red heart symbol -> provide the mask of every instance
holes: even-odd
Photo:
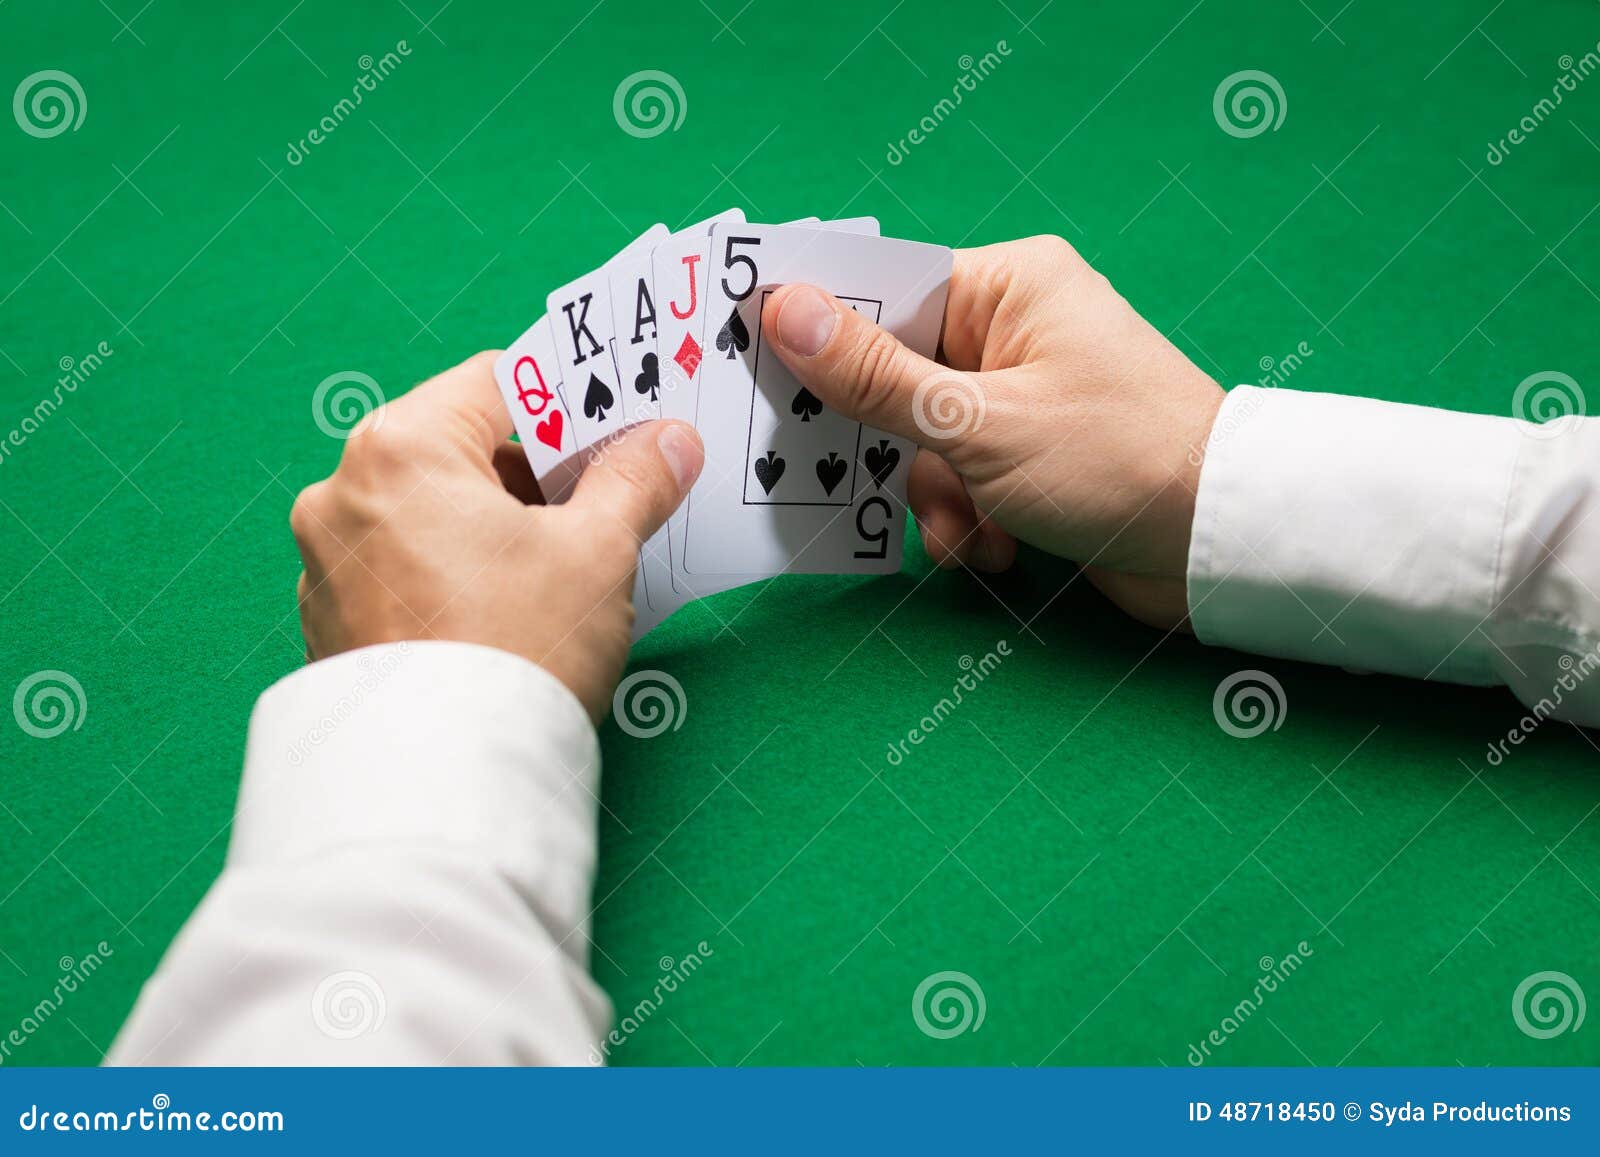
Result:
[[[556,450],[560,451],[563,431],[563,416],[561,411],[555,409],[549,417],[537,423],[535,427],[535,433],[538,440]]]

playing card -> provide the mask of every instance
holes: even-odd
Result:
[[[581,437],[561,387],[563,378],[554,340],[555,334],[547,317],[541,316],[496,360],[495,376],[537,481],[547,502],[562,502],[568,497],[582,467],[577,453],[590,439]],[[665,225],[657,225],[630,244],[619,256],[632,253],[637,245],[647,248],[666,233]]]
[[[878,219],[872,216],[857,217],[818,222],[812,227],[819,230],[877,236],[881,233]]]
[[[494,374],[535,477],[547,502],[561,502],[567,498],[580,470],[571,420],[560,388],[561,380],[550,330],[543,315],[496,360]]]
[[[658,223],[600,268],[548,294],[547,314],[559,360],[565,393],[574,408],[571,416],[579,449],[587,448],[623,427],[626,413],[619,407],[620,381],[612,346],[614,332],[609,270],[613,264],[652,247],[669,234],[665,226]]]
[[[704,355],[704,303],[707,289],[707,273],[712,259],[709,236],[679,235],[658,246],[652,255],[658,304],[658,363],[661,381],[661,417],[692,422],[696,421],[698,370]],[[673,589],[681,599],[698,598],[771,576],[769,572],[745,572],[690,576],[682,568],[683,525],[688,511],[685,503],[668,520]],[[787,224],[844,232],[877,234],[879,227],[876,217],[862,217],[825,222],[810,216]]]
[[[793,378],[776,354],[762,348],[759,322],[764,299],[781,284],[802,281],[820,285],[895,334],[912,349],[931,357],[938,340],[953,256],[946,247],[812,228],[721,224],[713,230],[704,308],[707,312],[696,421],[706,445],[707,466],[688,498],[681,569],[689,576],[738,573],[890,573],[900,567],[906,482],[914,445],[828,410]]]
[[[583,452],[625,426],[625,411],[620,404],[620,377],[615,357],[610,272],[615,263],[646,252],[670,232],[658,222],[600,268],[552,292],[547,299],[547,317],[564,384],[563,394],[572,401],[569,414],[577,449]],[[636,570],[632,589],[636,612],[635,640],[654,624],[642,570]]]
[[[731,209],[664,238],[649,248],[636,244],[608,263],[615,351],[622,401],[620,410],[627,425],[664,416],[661,401],[663,390],[676,384],[677,379],[662,373],[658,352],[660,324],[664,314],[669,315],[677,308],[657,303],[654,287],[653,254],[672,247],[703,249],[711,226],[719,222],[742,222],[745,216],[739,209]],[[676,594],[671,578],[670,534],[665,526],[641,546],[637,593],[642,593],[651,610],[663,617],[686,600]]]

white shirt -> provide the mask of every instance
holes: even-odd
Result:
[[[1600,531],[1600,419],[1567,418],[1545,425],[1341,396],[1239,385],[1227,395],[1208,441],[1199,486],[1187,577],[1191,623],[1201,641],[1255,653],[1455,683],[1508,685],[1536,715],[1600,726]]]
[[[571,692],[537,666],[507,653],[466,644],[418,642],[366,649],[319,662],[283,679],[260,698],[251,721],[243,781],[225,868],[147,985],[107,1059],[114,1064],[598,1064],[611,1007],[588,973],[588,918],[596,851],[598,747],[593,727]],[[1568,420],[1559,434],[1523,423],[1352,398],[1241,386],[1229,393],[1207,443],[1187,572],[1191,620],[1201,640],[1250,652],[1461,683],[1507,683],[1531,710],[1518,730],[1529,732],[1548,717],[1600,724],[1600,558],[1600,420]]]

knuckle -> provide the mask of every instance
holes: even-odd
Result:
[[[377,453],[379,436],[382,430],[381,426],[374,428],[370,425],[358,427],[346,440],[341,453],[339,465],[340,470],[349,470],[375,461]]]
[[[297,542],[305,543],[323,523],[320,513],[327,486],[327,482],[318,482],[307,486],[297,495],[290,508],[289,521],[291,531]]]
[[[415,460],[422,447],[422,440],[409,425],[392,419],[360,429],[346,441],[341,465],[347,464],[362,469],[386,469]]]
[[[872,410],[887,402],[904,372],[904,349],[898,340],[887,330],[875,328],[869,332],[857,358],[857,371],[854,383],[855,402],[863,410]]]
[[[475,372],[491,372],[495,363],[503,351],[495,349],[481,350],[470,357],[462,365]]]
[[[1061,236],[1054,234],[1039,235],[1032,240],[1039,248],[1041,253],[1053,263],[1063,264],[1076,262],[1079,258],[1077,250]]]

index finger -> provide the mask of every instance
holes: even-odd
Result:
[[[506,441],[513,432],[513,423],[494,378],[493,367],[500,351],[489,350],[482,352],[420,384],[385,406],[385,420],[439,433],[449,439],[452,448],[468,448],[485,462],[492,461],[496,448]]]
[[[1056,236],[1037,236],[955,251],[939,359],[955,369],[971,373],[995,367],[993,356],[985,362],[991,327],[1003,301],[1011,297],[1013,312],[1026,308],[1028,297],[1036,290],[1043,290],[1075,275],[1073,270],[1090,268],[1070,244]]]

